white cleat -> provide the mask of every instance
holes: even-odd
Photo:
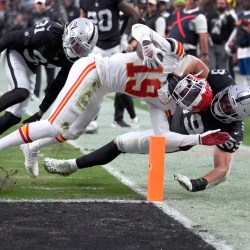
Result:
[[[38,152],[31,151],[29,148],[29,144],[24,144],[20,146],[20,148],[23,153],[25,158],[25,163],[24,161],[26,171],[30,174],[31,177],[36,178],[37,178],[39,174],[38,157]]]
[[[93,134],[98,132],[98,125],[96,120],[92,121],[90,123],[86,128],[85,133],[89,134]]]
[[[76,167],[78,166],[72,165],[70,160],[61,160],[50,158],[44,158],[43,163],[45,170],[49,173],[54,174],[58,174],[63,176],[67,176],[77,171],[78,170],[80,170]]]
[[[138,118],[139,117],[134,117],[136,118],[131,119],[131,124],[132,130],[137,131],[141,130],[140,129],[140,122]]]

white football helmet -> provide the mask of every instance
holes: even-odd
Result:
[[[241,85],[232,85],[223,90],[217,94],[216,95],[213,100],[210,109],[214,117],[221,121],[222,122],[226,123],[230,123],[236,121],[243,121],[246,117],[250,116],[250,88],[249,86]]]
[[[79,58],[83,57],[88,56],[88,54],[92,52],[92,51],[95,46],[98,39],[98,33],[97,29],[94,24],[90,19],[84,18],[78,18],[76,19],[75,19],[66,26],[65,27],[64,33],[62,38],[64,51],[67,57],[70,61],[74,61]]]
[[[207,110],[212,101],[213,97],[213,93],[211,88],[207,81],[191,74],[189,74],[182,79],[178,77],[173,74],[169,74],[167,80],[169,91],[172,96],[180,107],[185,110],[193,112],[201,112]]]

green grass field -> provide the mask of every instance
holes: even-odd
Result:
[[[197,225],[223,241],[233,245],[236,250],[248,250],[250,245],[249,210],[250,199],[249,195],[250,191],[249,149],[240,150],[235,155],[233,162],[229,181],[214,188],[202,192],[192,193],[184,191],[173,179],[174,173],[180,173],[193,178],[198,178],[213,166],[212,150],[205,147],[197,147],[187,152],[166,155],[166,164],[164,190],[164,203],[175,208]],[[0,199],[27,199],[31,200],[42,199],[118,199],[145,200],[146,198],[135,192],[129,187],[121,183],[119,179],[110,174],[103,167],[96,167],[79,171],[68,177],[48,174],[44,169],[40,158],[40,173],[38,179],[30,178],[24,168],[24,158],[18,146],[0,153]],[[82,151],[88,152],[101,146],[113,139],[117,135],[128,131],[124,130],[114,130],[110,126],[113,120],[113,101],[109,99],[102,109],[99,118],[100,131],[98,134],[81,136],[77,142],[84,150]],[[144,155],[122,155],[112,163],[111,169],[124,176],[143,190],[147,190],[148,157]],[[77,157],[82,155],[81,151],[66,143],[60,146],[46,147],[40,151],[47,156],[64,159]],[[136,98],[135,103],[142,129],[147,129],[150,124],[148,113],[142,110],[148,109]],[[246,119],[245,124],[244,144],[250,146],[250,119]],[[29,108],[31,113],[37,112],[36,103],[32,102]],[[125,117],[125,121],[129,121],[129,117]]]
[[[56,175],[49,175],[42,167],[42,157],[39,157],[39,161],[40,169],[39,178],[31,178],[27,173],[24,167],[24,158],[21,150],[17,146],[0,153],[0,199],[81,199],[144,199],[142,196],[136,193],[127,186],[123,184],[101,167],[90,168],[83,171],[80,171],[71,176],[67,177]],[[65,142],[63,145],[49,146],[41,150],[41,153],[54,158],[74,158],[80,155],[80,151],[74,148]]]

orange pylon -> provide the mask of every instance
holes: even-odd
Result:
[[[149,151],[149,160],[148,181],[148,189],[147,200],[150,201],[163,201],[164,185],[164,171],[165,149],[165,137],[163,136],[151,136],[150,138]]]

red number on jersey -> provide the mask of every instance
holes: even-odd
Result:
[[[159,79],[155,78],[156,79],[151,79],[145,78],[138,84],[136,81],[136,79],[132,79],[128,81],[125,88],[125,92],[134,96],[141,97],[158,97],[157,89],[161,88],[161,83]],[[128,63],[127,66],[127,76],[130,77],[135,77],[136,74],[141,73],[162,73],[164,68],[160,67],[156,69],[150,69],[143,65],[136,65],[136,66],[132,63]],[[134,88],[136,85],[140,85],[140,89],[136,89]]]

